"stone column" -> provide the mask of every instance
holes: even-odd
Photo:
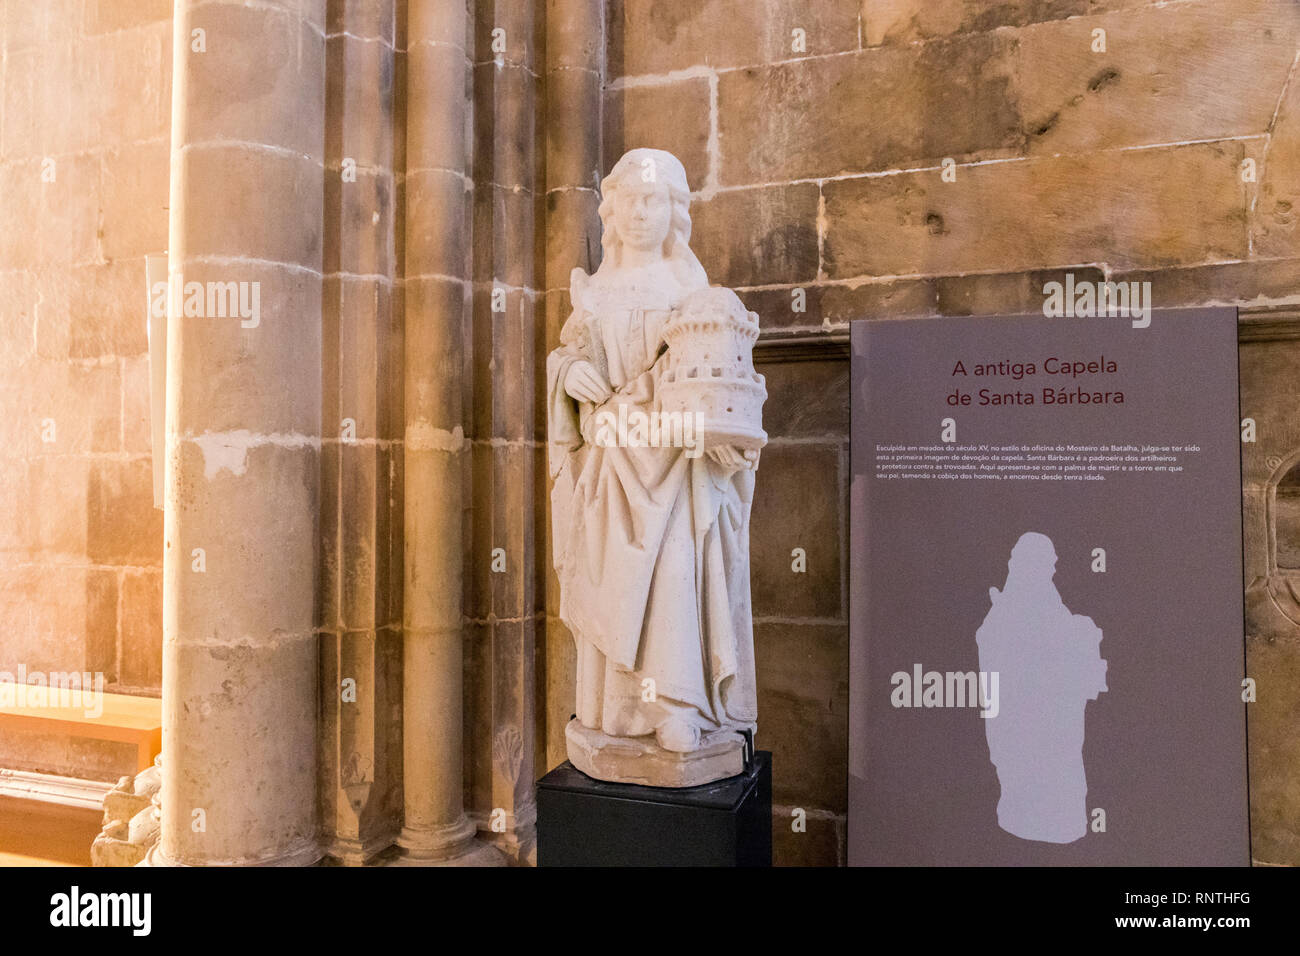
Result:
[[[540,735],[535,706],[539,677],[536,639],[541,608],[537,546],[541,521],[538,479],[544,459],[545,404],[537,398],[544,379],[539,373],[537,224],[542,221],[537,140],[540,93],[538,76],[540,4],[532,0],[484,0],[476,5],[474,196],[473,426],[472,579],[469,604],[474,685],[471,692],[471,795],[475,816],[487,824],[488,835],[513,862],[526,863],[534,858],[536,754]]]
[[[316,787],[318,654],[314,630],[319,473],[325,0],[253,6],[219,0],[177,0],[175,7],[169,268],[178,295],[169,316],[164,578],[163,738],[161,840],[149,857],[158,864],[301,865],[319,859]]]
[[[605,43],[604,0],[554,0],[546,6],[546,129],[545,136],[546,204],[544,303],[545,308],[544,355],[559,347],[560,331],[570,312],[569,277],[574,266],[594,273],[601,259],[601,226],[598,213],[600,176],[604,168],[601,143]],[[548,499],[542,503],[548,514],[545,545],[536,549],[544,568],[546,621],[544,641],[547,684],[545,723],[546,731],[544,770],[567,759],[565,727],[574,709],[575,647],[573,638],[559,617],[559,585],[553,568]]]
[[[400,326],[394,314],[395,240],[395,0],[378,0],[362,4],[334,0],[329,5],[327,49],[322,412],[321,619],[321,800],[323,835],[329,854],[347,865],[362,865],[393,844],[400,828],[401,728],[397,713],[401,697],[401,410],[403,405]]]
[[[405,329],[403,754],[404,758],[404,825],[399,841],[407,864],[487,865],[502,862],[499,852],[474,840],[475,826],[464,813],[462,597],[463,473],[466,449],[462,417],[462,324],[468,288],[466,226],[467,13],[465,0],[427,0],[409,3],[406,24],[406,122],[404,315]]]

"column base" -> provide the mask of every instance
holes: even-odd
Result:
[[[347,838],[336,838],[332,845],[326,849],[326,856],[332,860],[334,865],[349,867],[361,867],[375,865],[378,857],[395,845],[396,841],[390,831],[387,835],[364,841]]]
[[[400,867],[447,866],[508,866],[505,855],[497,848],[479,841],[475,836],[477,831],[472,821],[463,815],[456,823],[437,828],[423,829],[404,828],[396,843],[402,850],[402,855],[386,865]]]
[[[318,863],[322,856],[322,850],[313,842],[293,848],[273,857],[242,861],[238,860],[216,860],[209,861],[202,865],[232,867],[299,867],[312,866]],[[193,866],[194,864],[182,863],[169,858],[163,853],[160,841],[153,844],[146,853],[144,859],[136,866],[147,867]]]

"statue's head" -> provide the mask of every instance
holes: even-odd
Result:
[[[1040,533],[1028,532],[1021,535],[1012,550],[1008,566],[1012,576],[1029,580],[1045,580],[1049,581],[1053,578],[1057,561],[1057,554],[1050,538]]]
[[[691,225],[689,214],[690,195],[684,167],[676,157],[663,150],[639,148],[625,153],[602,182],[599,212],[603,229],[602,244],[604,251],[603,267],[618,268],[624,246],[646,251],[658,249],[665,260],[681,265],[693,286],[707,284],[702,268],[689,248]]]

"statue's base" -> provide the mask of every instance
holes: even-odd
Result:
[[[756,867],[772,865],[772,812],[771,753],[760,750],[742,774],[700,787],[668,789],[595,781],[565,762],[537,782],[537,862],[539,866],[689,866]]]
[[[606,782],[665,788],[682,788],[699,786],[732,777],[744,771],[743,739],[734,731],[720,731],[704,735],[697,750],[686,753],[665,750],[656,743],[653,735],[635,738],[615,737],[582,725],[575,717],[566,726],[567,755],[571,764],[587,776]]]

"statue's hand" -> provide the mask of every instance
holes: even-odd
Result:
[[[723,467],[733,471],[745,468],[754,468],[757,464],[758,454],[757,450],[747,450],[743,452],[731,444],[709,448],[707,453],[712,460]]]
[[[600,403],[611,395],[611,389],[593,365],[589,362],[581,360],[571,364],[565,379],[564,390],[568,395],[578,401]]]

